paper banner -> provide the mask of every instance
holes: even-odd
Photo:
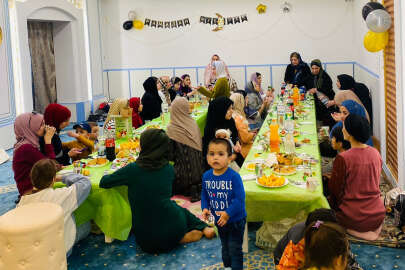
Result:
[[[177,27],[189,26],[191,25],[190,20],[189,18],[179,19],[181,20],[165,21],[159,21],[146,18],[144,24],[144,26],[154,27],[155,28],[162,29],[179,28]]]

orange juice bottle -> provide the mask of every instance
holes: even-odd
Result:
[[[271,124],[270,125],[270,151],[273,152],[279,152],[280,137],[279,134],[279,126],[276,121],[277,120],[273,119]]]
[[[300,95],[298,87],[295,86],[293,90],[292,101],[293,99],[294,106],[298,106],[298,102],[299,102]]]

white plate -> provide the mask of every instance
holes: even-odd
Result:
[[[285,181],[283,185],[279,186],[274,186],[272,187],[263,185],[258,182],[258,179],[256,179],[256,184],[262,187],[267,188],[278,188],[283,187],[289,184],[289,182],[287,178],[285,178]]]
[[[66,175],[74,173],[73,172],[73,170],[69,169],[65,169],[67,170],[62,170],[57,173],[59,175]]]
[[[256,162],[254,161],[249,161],[248,163],[247,161],[245,168],[247,169],[245,170],[251,171],[255,171],[255,167],[252,169],[251,170],[248,166],[251,164],[254,164],[254,166]]]
[[[241,176],[242,180],[245,181],[249,181],[256,180],[256,178],[257,178],[255,174],[249,174]]]
[[[293,173],[282,173],[276,172],[274,169],[273,171],[275,174],[283,176],[289,176],[293,175],[297,173],[297,168],[296,171]]]

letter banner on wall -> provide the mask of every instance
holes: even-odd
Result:
[[[162,28],[166,29],[182,27],[186,26],[190,26],[190,19],[188,18],[178,20],[168,21],[160,21],[147,18],[146,17],[144,24],[146,26],[153,28]]]

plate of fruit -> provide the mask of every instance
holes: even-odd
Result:
[[[273,172],[279,175],[282,175],[287,176],[295,174],[297,171],[295,167],[293,166],[289,166],[276,164],[272,166]]]
[[[256,183],[258,185],[262,187],[269,188],[277,188],[285,186],[289,183],[287,179],[282,176],[277,176],[273,174],[269,175],[271,176],[262,175],[264,176],[257,178]]]
[[[110,163],[106,158],[95,158],[88,161],[86,165],[89,167],[93,167],[93,168],[106,166],[106,165]]]

